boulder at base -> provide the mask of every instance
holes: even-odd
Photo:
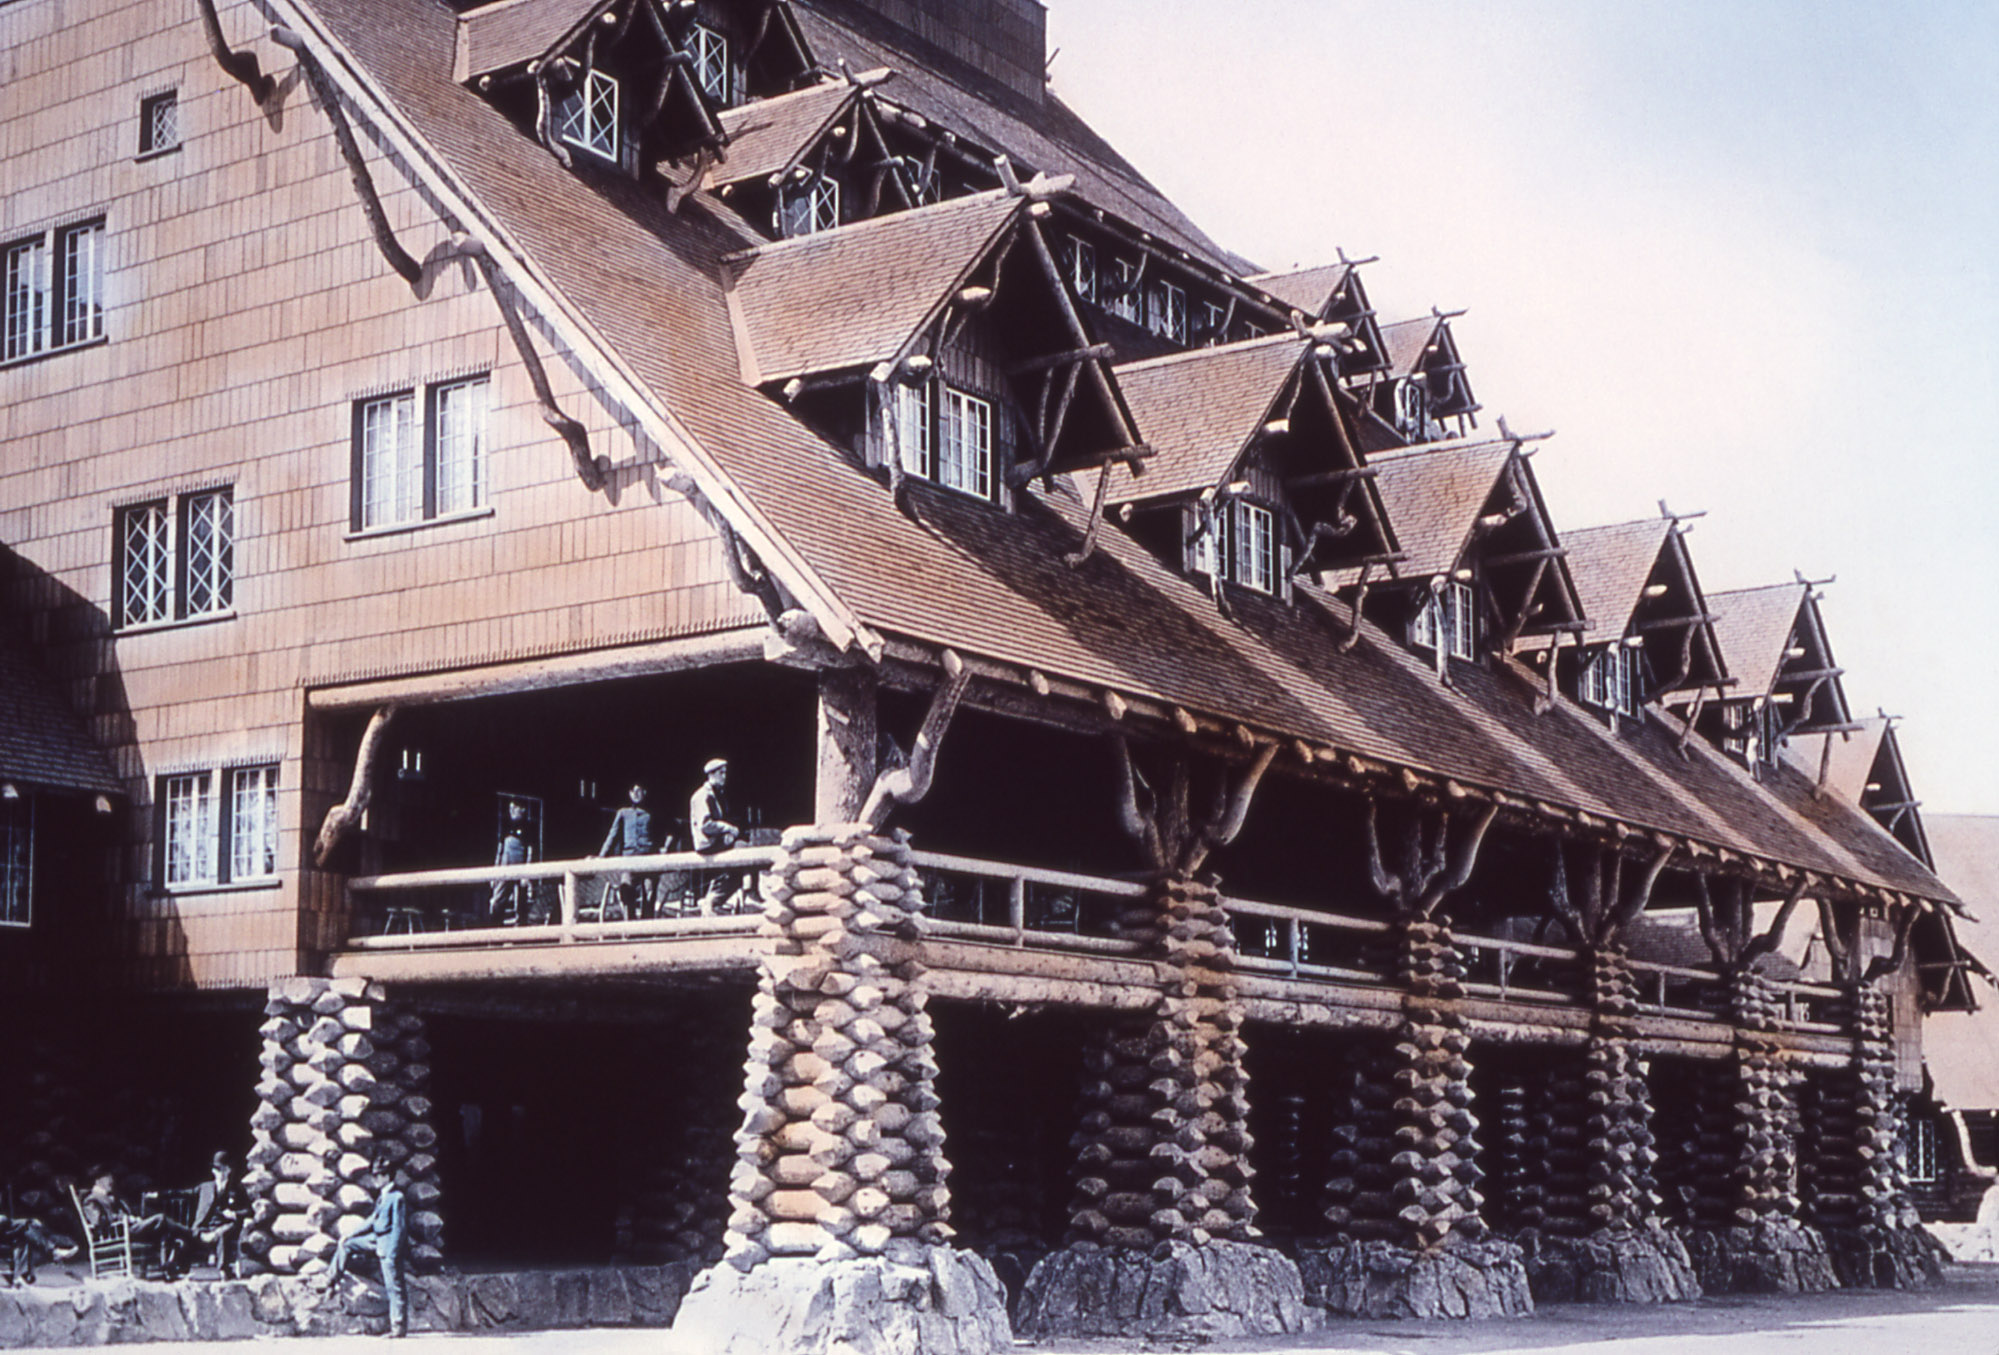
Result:
[[[809,1258],[769,1258],[746,1272],[723,1263],[700,1275],[681,1305],[672,1330],[671,1349],[697,1355],[995,1355],[1012,1347],[1003,1289],[988,1262],[972,1253],[926,1247],[921,1263],[868,1258],[824,1262]]]
[[[1312,1301],[1337,1314],[1369,1318],[1482,1318],[1524,1316],[1535,1311],[1521,1249],[1513,1243],[1493,1239],[1478,1241],[1454,1240],[1440,1251],[1424,1252],[1381,1241],[1348,1241],[1299,1248],[1299,1266]]]
[[[1030,1274],[1016,1307],[1016,1327],[1024,1339],[1103,1336],[1217,1339],[1302,1332],[1316,1324],[1316,1316],[1307,1305],[1298,1266],[1277,1251],[1251,1244],[1216,1240],[1198,1244],[1174,1241],[1146,1251],[1077,1244],[1044,1257]]]

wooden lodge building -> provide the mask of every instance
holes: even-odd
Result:
[[[1494,1311],[1524,1302],[1519,1237],[1543,1298],[1578,1291],[1603,1247],[1639,1239],[1669,1296],[1713,1285],[1894,1282],[1921,1270],[1900,1174],[1904,1098],[1920,1089],[1920,1013],[1976,1005],[1904,773],[1852,775],[1850,744],[1882,745],[1848,709],[1813,585],[1706,593],[1681,519],[1565,529],[1542,500],[1531,439],[1486,429],[1447,314],[1377,318],[1358,263],[1269,275],[1210,240],[1048,91],[1037,0],[10,0],[0,4],[0,623],[0,1074],[0,1171],[18,1203],[53,1212],[58,1181],[106,1164],[132,1180],[192,1181],[217,1146],[248,1155],[253,1270],[318,1270],[390,1162],[411,1178],[419,1264],[719,1263],[705,1291],[962,1248],[997,1261],[1025,1331],[1103,1329],[1073,1298],[1095,1256],[1203,1257],[1274,1299],[1239,1329],[1297,1324],[1296,1290],[1337,1308],[1387,1310],[1359,1254],[1477,1270]],[[595,855],[633,782],[648,787],[660,854],[641,862]],[[690,852],[694,794],[717,757],[740,841],[720,855]],[[511,825],[527,860],[490,865]]]

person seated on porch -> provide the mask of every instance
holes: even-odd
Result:
[[[18,1284],[34,1284],[36,1277],[36,1265],[52,1261],[64,1262],[76,1257],[81,1249],[65,1236],[51,1232],[38,1220],[30,1217],[0,1214],[0,1252],[4,1252],[8,1261],[7,1275]]]
[[[735,846],[741,837],[741,830],[728,820],[725,793],[730,765],[723,758],[713,758],[704,765],[704,780],[690,799],[689,826],[695,852],[708,855],[719,854]],[[707,886],[700,902],[700,912],[707,915],[717,912],[730,896],[741,886],[741,872],[719,870],[710,872]]]
[[[517,799],[507,803],[507,821],[497,844],[494,866],[530,865],[536,858],[536,851],[529,834],[531,823],[527,806]],[[514,926],[526,920],[532,904],[534,882],[527,880],[497,880],[492,883],[489,904],[489,920],[493,925]]]
[[[598,855],[602,857],[621,856],[650,856],[660,851],[660,841],[651,812],[646,808],[647,792],[643,785],[634,783],[629,790],[629,804],[618,810]],[[659,876],[655,873],[634,873],[630,878],[633,893],[631,916],[645,918],[654,915]]]
[[[341,1239],[330,1266],[317,1281],[320,1291],[329,1291],[346,1273],[350,1258],[356,1252],[374,1256],[388,1297],[390,1336],[401,1337],[407,1334],[405,1264],[408,1224],[406,1193],[409,1177],[401,1168],[392,1168],[385,1157],[376,1157],[375,1170],[385,1180],[370,1215],[361,1228]]]
[[[235,1177],[231,1160],[227,1152],[219,1151],[212,1156],[210,1177],[197,1188],[190,1228],[201,1247],[206,1248],[209,1262],[226,1276],[230,1274],[239,1256],[240,1233],[248,1211],[242,1191]]]
[[[161,1268],[171,1273],[177,1268],[182,1251],[194,1238],[188,1228],[160,1212],[146,1214],[130,1207],[117,1193],[113,1174],[107,1171],[97,1174],[89,1191],[81,1199],[82,1221],[92,1236],[107,1234],[116,1228],[121,1218],[129,1223],[130,1236],[136,1242],[152,1242],[158,1246]]]

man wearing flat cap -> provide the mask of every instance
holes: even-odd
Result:
[[[695,850],[703,854],[718,854],[735,846],[741,837],[740,829],[728,820],[725,793],[729,767],[725,759],[713,758],[704,765],[704,780],[691,797],[689,819],[690,836]],[[711,872],[699,909],[703,915],[713,914],[741,884],[740,872],[719,870]]]

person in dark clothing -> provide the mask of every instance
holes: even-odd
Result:
[[[603,856],[650,856],[661,850],[653,816],[646,807],[647,791],[643,785],[634,783],[629,792],[630,804],[618,810],[598,855]],[[655,911],[659,878],[657,873],[634,873],[631,877],[633,896],[633,917],[652,917]]]
[[[329,1290],[346,1274],[351,1256],[358,1252],[375,1257],[388,1298],[390,1335],[400,1337],[407,1335],[407,1299],[405,1269],[408,1227],[405,1174],[399,1170],[385,1180],[369,1218],[360,1229],[342,1239],[329,1268],[318,1282],[322,1291]]]
[[[496,847],[494,866],[530,865],[538,854],[530,838],[531,821],[526,805],[516,799],[507,803],[507,821]],[[513,926],[532,919],[526,916],[531,910],[534,882],[526,880],[497,880],[492,883],[489,905],[489,918],[494,925]]]
[[[210,1178],[199,1187],[190,1228],[199,1244],[209,1249],[210,1263],[229,1275],[237,1257],[242,1225],[247,1215],[247,1206],[227,1153],[218,1151],[212,1158]]]
[[[16,1281],[23,1284],[35,1283],[35,1265],[51,1261],[66,1261],[76,1257],[80,1249],[65,1237],[50,1232],[37,1219],[0,1214],[0,1246],[11,1258],[11,1274]]]
[[[188,1228],[158,1212],[146,1214],[132,1208],[116,1194],[114,1175],[105,1171],[96,1177],[89,1192],[81,1198],[82,1220],[92,1236],[109,1235],[121,1219],[127,1220],[132,1240],[157,1243],[161,1267],[171,1274],[178,1266],[181,1253],[194,1237]]]

